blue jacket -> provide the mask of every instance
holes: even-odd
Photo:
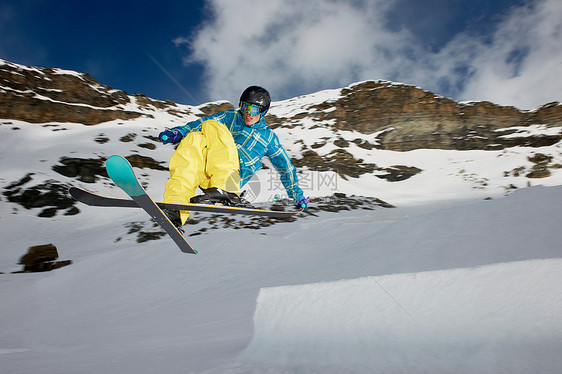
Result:
[[[191,131],[200,131],[204,121],[209,120],[215,120],[225,125],[231,132],[238,150],[240,169],[241,186],[245,185],[257,171],[262,168],[261,160],[264,156],[268,157],[280,175],[280,178],[287,192],[288,197],[297,202],[305,198],[302,189],[298,186],[297,171],[280,142],[277,136],[266,124],[265,120],[262,117],[259,122],[252,126],[247,126],[238,110],[226,110],[207,117],[202,118],[182,126],[175,127],[174,130],[179,130],[184,137]]]

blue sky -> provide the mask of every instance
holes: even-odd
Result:
[[[194,105],[213,100],[225,99],[236,102],[239,94],[248,84],[260,84],[271,91],[275,101],[324,89],[342,87],[356,81],[371,79],[386,79],[415,85],[458,100],[486,100],[527,109],[552,101],[561,101],[562,51],[562,0],[552,0],[301,0],[123,1],[1,0],[0,8],[0,58],[27,65],[85,71],[102,83],[130,93],[143,93],[153,98]]]

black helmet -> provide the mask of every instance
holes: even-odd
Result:
[[[240,98],[240,102],[244,101],[249,103],[258,105],[264,107],[263,112],[265,112],[269,109],[271,101],[270,95],[268,91],[262,87],[256,86],[250,86],[243,92]]]

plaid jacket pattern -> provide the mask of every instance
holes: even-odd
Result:
[[[262,168],[262,164],[261,160],[264,156],[268,157],[273,165],[279,173],[281,181],[287,191],[288,197],[297,202],[304,198],[304,194],[298,183],[297,171],[283,147],[280,143],[278,137],[267,125],[263,118],[256,124],[250,127],[245,124],[242,116],[238,110],[226,110],[210,116],[202,118],[174,128],[180,131],[184,137],[191,131],[200,131],[203,122],[207,120],[215,120],[225,125],[231,132],[238,150],[240,165],[240,169],[241,187],[247,183],[256,172]]]

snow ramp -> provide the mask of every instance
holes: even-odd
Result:
[[[497,264],[473,268],[380,276],[305,285],[264,288],[259,292],[254,318],[254,335],[243,355],[244,359],[259,365],[267,364],[288,369],[307,368],[306,372],[396,372],[419,373],[453,372],[458,373],[547,373],[562,372],[562,270],[562,259],[549,259]]]

